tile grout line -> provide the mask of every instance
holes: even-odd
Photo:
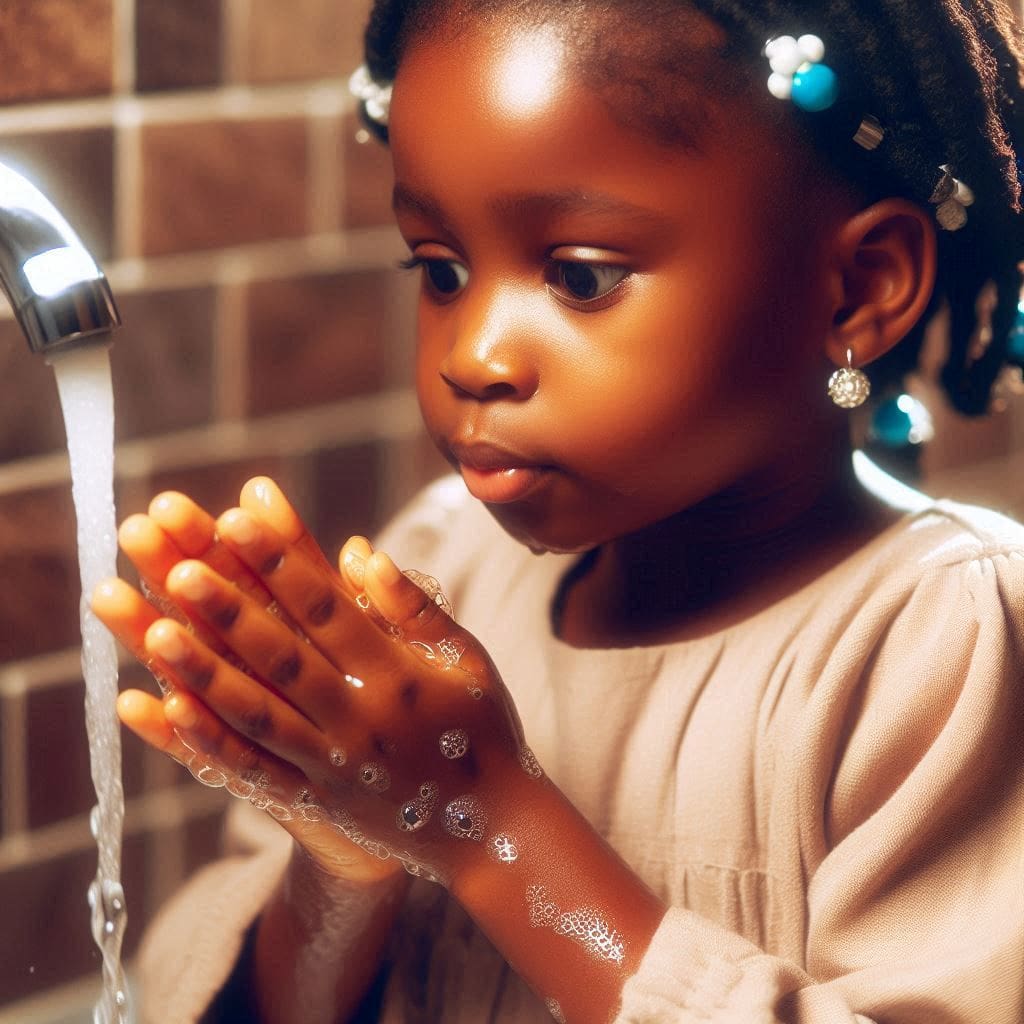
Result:
[[[221,27],[222,63],[222,80],[227,83],[242,81],[247,70],[244,58],[244,46],[247,40],[250,15],[249,0],[222,0],[222,23]]]
[[[136,109],[139,116],[152,123],[206,122],[224,119],[257,120],[301,115],[311,95],[334,94],[340,109],[347,110],[351,105],[346,82],[339,78],[324,78],[295,83],[283,83],[257,86],[241,85],[146,94],[28,103],[14,107],[0,108],[0,134],[33,134],[75,128],[105,127],[114,123],[119,105],[127,104]]]
[[[344,161],[340,159],[340,127],[345,104],[335,89],[311,91],[307,104],[308,121],[309,193],[308,229],[313,235],[335,233],[341,224],[340,211],[340,200],[344,187]]]
[[[168,828],[178,828],[193,819],[204,817],[225,806],[228,798],[223,792],[207,789],[196,782],[190,791],[187,786],[178,785],[130,799],[126,803],[124,835],[128,837]],[[22,866],[95,848],[95,842],[90,831],[88,812],[28,831],[19,831],[0,839],[0,873]]]
[[[20,672],[16,674],[18,686],[9,687],[10,692],[0,698],[5,706],[2,724],[2,750],[0,754],[3,769],[2,832],[5,836],[17,834],[26,830],[28,825],[27,804],[27,773],[28,769],[27,746],[25,740],[27,725],[26,700],[26,680]]]
[[[225,421],[182,431],[118,444],[115,453],[117,480],[145,479],[151,472],[219,464],[245,458],[307,453],[328,443],[336,447],[368,441],[399,441],[414,435],[421,429],[417,401],[410,387],[346,399],[341,402],[244,421]],[[68,477],[68,455],[54,453],[0,466],[0,495],[65,482]]]
[[[0,669],[0,698],[30,691],[35,692],[82,679],[80,645],[58,651],[41,654],[6,663]],[[135,664],[135,659],[122,649],[118,649],[118,669]]]
[[[142,198],[141,194],[142,176],[142,130],[137,107],[127,102],[118,105],[115,120],[114,218],[115,250],[119,260],[110,262],[106,271],[109,279],[111,267],[122,261],[140,257],[142,241]]]
[[[248,369],[248,313],[246,301],[246,285],[251,277],[245,261],[240,259],[227,264],[221,276],[216,298],[213,345],[213,413],[215,421],[240,420],[246,416],[246,408]]]
[[[156,257],[128,256],[104,261],[104,271],[116,293],[134,293],[149,290],[169,291],[207,286],[219,282],[234,273],[237,262],[244,259],[250,280],[295,278],[311,274],[360,270],[393,270],[401,249],[397,230],[389,226],[363,229],[347,233],[337,231],[298,239],[277,240],[215,250],[186,252]],[[139,247],[130,237],[138,228],[129,222],[138,219],[139,209],[137,205],[123,215],[124,227],[117,227],[118,245]],[[138,151],[132,156],[130,147],[139,145],[137,139],[133,144],[126,141],[123,154],[124,170],[117,173],[127,175],[133,173],[132,160],[138,166]],[[0,302],[0,320],[12,320],[14,316],[9,304]]]
[[[135,88],[135,0],[115,0],[112,14],[113,20],[114,53],[113,58],[113,86],[116,95],[131,95]]]

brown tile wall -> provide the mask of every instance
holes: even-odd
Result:
[[[37,181],[106,266],[125,322],[111,350],[116,409],[118,515],[139,511],[163,488],[184,489],[216,512],[235,503],[241,483],[257,473],[271,474],[287,489],[328,552],[353,532],[372,533],[416,487],[443,468],[424,452],[408,370],[415,285],[393,270],[403,248],[389,220],[390,166],[385,149],[356,141],[358,126],[345,82],[358,60],[368,0],[13,0],[0,5],[0,158]],[[0,307],[0,707],[0,1019],[27,1004],[96,983],[100,971],[88,928],[85,892],[96,866],[87,817],[93,803],[79,670],[75,530],[57,393],[50,368],[30,355],[5,304]],[[128,954],[156,908],[190,872],[217,853],[224,800],[127,733],[122,738],[127,809],[123,873],[129,908]],[[120,685],[153,687],[146,671],[125,661]]]

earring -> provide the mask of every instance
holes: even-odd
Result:
[[[852,366],[852,350],[847,349],[847,367],[837,369],[831,376],[828,383],[828,393],[833,402],[843,408],[850,409],[860,406],[868,397],[870,393],[870,384],[869,380],[864,372]]]

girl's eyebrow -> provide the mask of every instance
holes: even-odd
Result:
[[[625,217],[635,222],[661,223],[663,219],[655,210],[640,206],[614,196],[578,188],[571,188],[548,193],[512,193],[493,197],[486,206],[502,218],[521,219],[578,213]],[[397,183],[394,188],[392,204],[395,211],[406,211],[417,213],[444,224],[445,220],[441,204],[430,195]]]

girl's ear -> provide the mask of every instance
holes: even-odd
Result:
[[[923,315],[933,291],[936,273],[936,238],[934,221],[927,211],[907,200],[889,197],[861,211],[843,223],[835,239],[837,258],[832,280],[834,314],[827,342],[827,356],[838,366],[846,366],[849,351],[855,367],[874,361],[899,342]]]

